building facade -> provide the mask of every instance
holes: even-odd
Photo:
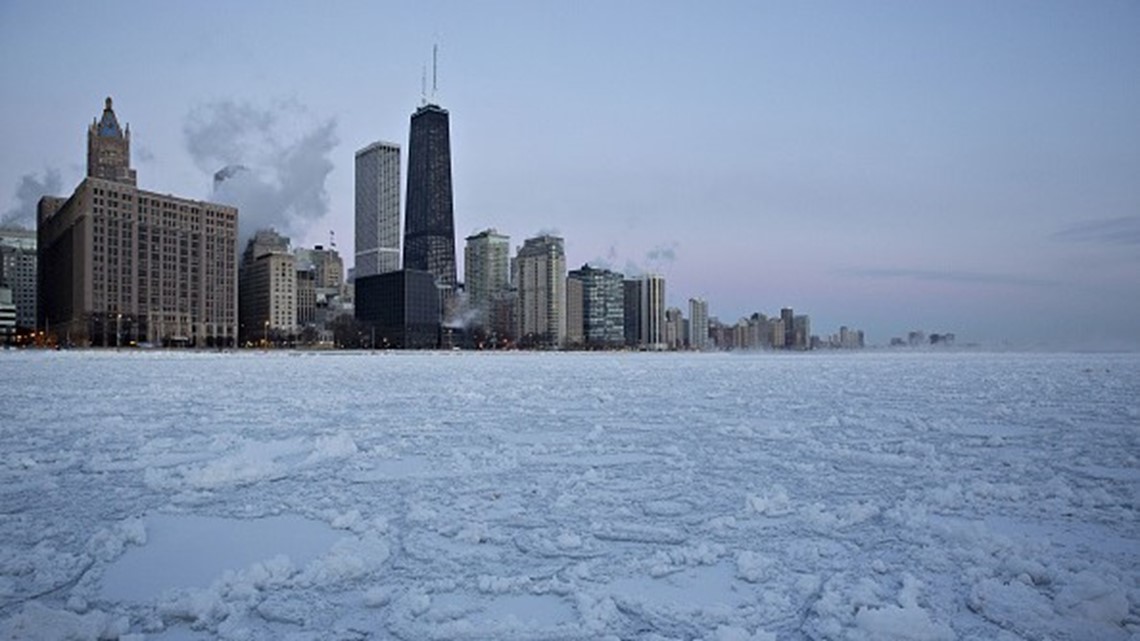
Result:
[[[573,271],[567,276],[565,289],[566,295],[566,334],[565,345],[569,347],[580,348],[585,346],[584,302],[583,297],[583,281],[573,276]]]
[[[581,309],[581,341],[585,347],[597,349],[610,349],[619,347],[625,344],[625,315],[623,275],[606,269],[593,268],[587,264],[581,268],[568,273],[568,298],[573,299]],[[579,292],[576,296],[569,287],[570,283],[577,283]],[[568,311],[572,305],[568,301]]]
[[[561,347],[566,337],[565,283],[566,269],[563,239],[548,234],[526,240],[519,250],[515,261],[516,277],[512,280],[516,283],[518,292],[517,333],[520,346],[554,349]]]
[[[400,270],[400,146],[394,143],[379,141],[355,152],[355,263],[356,275],[363,277]]]
[[[684,331],[683,333],[684,321],[683,314],[679,308],[667,308],[665,313],[664,337],[667,350],[678,350],[683,348],[684,342]]]
[[[425,271],[433,274],[440,289],[446,315],[453,306],[457,280],[449,134],[449,113],[435,104],[426,104],[419,108],[411,118],[409,142],[403,265],[405,269]]]
[[[640,344],[641,322],[641,300],[643,284],[640,279],[629,279],[623,281],[623,289],[624,335],[626,347],[637,348]]]
[[[111,345],[138,342],[202,346],[235,346],[238,332],[236,248],[238,211],[232,207],[137,189],[135,171],[129,167],[129,131],[120,128],[108,98],[102,118],[88,129],[88,174],[68,199],[47,196],[40,200],[37,213],[38,327],[58,342],[80,345]]]
[[[29,331],[35,329],[37,298],[37,277],[36,232],[28,229],[13,227],[0,227],[0,286],[7,286],[11,291],[15,308],[15,326],[21,330]]]
[[[641,300],[641,330],[639,336],[640,345],[646,349],[653,350],[661,350],[666,349],[667,345],[665,334],[665,282],[664,277],[656,274],[652,274],[642,277]]]
[[[6,345],[11,344],[15,341],[16,333],[16,328],[17,308],[13,301],[12,290],[7,286],[0,284],[0,345]]]
[[[426,271],[414,270],[399,270],[392,272],[355,279],[356,295],[355,317],[362,325],[368,336],[368,341],[374,348],[389,349],[434,349],[440,345],[440,298],[434,275]]]
[[[469,306],[475,313],[476,323],[487,327],[491,327],[493,301],[510,288],[510,237],[499,233],[493,229],[488,229],[466,238],[465,250],[464,283]]]
[[[294,337],[298,330],[297,268],[295,256],[290,252],[289,239],[272,230],[260,230],[248,241],[241,262],[239,284],[239,308],[240,340],[243,345],[264,345],[279,343]]]
[[[708,305],[706,300],[692,297],[689,301],[688,345],[690,349],[701,351],[708,349],[709,331]]]

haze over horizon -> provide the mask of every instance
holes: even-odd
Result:
[[[228,165],[245,165],[242,218],[276,225],[299,245],[327,244],[331,229],[348,266],[353,260],[353,153],[376,139],[401,143],[406,164],[408,118],[421,101],[421,74],[440,45],[438,103],[450,111],[457,248],[461,268],[463,236],[492,226],[511,236],[513,247],[543,229],[564,236],[571,270],[584,263],[664,273],[670,306],[701,296],[723,323],[789,306],[812,317],[812,333],[826,335],[845,325],[866,330],[869,342],[881,344],[912,329],[956,333],[960,342],[1018,346],[1140,348],[1140,34],[1140,4],[1132,2],[722,3],[707,8],[685,3],[367,3],[148,3],[46,4],[17,0],[0,4],[0,95],[9,125],[0,162],[0,219],[30,224],[40,194],[69,195],[85,173],[85,129],[111,95],[120,121],[131,126],[133,163],[142,189],[212,200],[214,172]]]

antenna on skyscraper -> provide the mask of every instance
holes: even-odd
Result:
[[[432,100],[435,100],[437,89],[437,67],[438,47],[438,43],[433,44],[432,77]]]
[[[426,80],[426,65],[422,66],[421,85],[421,105],[427,105]]]

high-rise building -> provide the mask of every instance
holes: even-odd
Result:
[[[623,306],[624,318],[623,323],[625,343],[627,347],[638,348],[641,344],[642,295],[643,283],[642,279],[623,280]]]
[[[394,143],[379,141],[359,150],[355,156],[355,274],[362,277],[399,270],[400,264],[400,146]]]
[[[789,307],[781,308],[780,319],[783,323],[784,337],[783,341],[774,341],[773,347],[778,348],[786,347],[789,348],[793,347],[795,343],[794,322],[794,313],[793,309]]]
[[[518,292],[518,307],[517,320],[519,328],[517,334],[521,345],[534,347],[555,348],[561,347],[566,337],[565,289],[566,269],[563,239],[556,236],[542,235],[526,240],[518,252],[516,263],[517,274],[514,279]]]
[[[451,312],[457,282],[448,112],[435,104],[425,104],[415,111],[411,119],[409,143],[403,266],[407,269],[426,271],[433,275],[441,291],[445,317]]]
[[[623,278],[621,274],[608,270],[591,267],[587,264],[580,268],[569,273],[567,283],[568,311],[575,302],[581,308],[582,342],[587,346],[593,348],[613,348],[622,346],[625,341],[624,323],[625,319]],[[576,298],[570,287],[571,283],[576,283],[579,292]]]
[[[466,238],[465,252],[464,283],[470,308],[475,311],[477,324],[490,328],[491,322],[493,301],[510,287],[510,241],[508,236],[500,233],[493,229],[488,229]]]
[[[242,258],[239,283],[239,310],[240,336],[242,344],[252,344],[278,342],[297,332],[297,280],[296,257],[290,252],[289,239],[272,230],[259,230],[248,242]]]
[[[129,131],[120,128],[108,97],[103,114],[88,130],[88,174],[69,198],[44,196],[37,207],[38,305],[37,326],[51,334],[54,340],[81,345],[117,345],[135,341],[178,345],[231,346],[238,340],[236,245],[238,210],[232,207],[141,190],[136,187],[136,175],[129,163]]]
[[[12,289],[0,283],[0,345],[7,345],[14,342],[16,334],[16,328],[17,308],[13,301]]]
[[[665,312],[664,337],[667,349],[672,350],[677,350],[682,348],[684,340],[683,335],[683,316],[680,308],[667,308]]]
[[[10,288],[15,308],[15,326],[20,329],[31,330],[35,328],[37,298],[36,241],[36,231],[27,229],[14,227],[0,227],[0,285]]]
[[[566,280],[566,345],[577,347],[584,346],[585,340],[583,281],[574,277],[575,272],[571,271]]]
[[[689,329],[688,344],[691,349],[701,351],[708,349],[709,328],[707,301],[692,297],[689,301]]]
[[[665,280],[661,275],[651,274],[642,277],[641,304],[641,331],[639,336],[641,345],[650,350],[662,350],[666,348],[665,331]]]
[[[793,338],[790,347],[794,349],[803,350],[812,349],[812,344],[810,328],[810,318],[806,315],[796,315],[793,319]]]

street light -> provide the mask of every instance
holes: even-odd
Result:
[[[116,349],[120,349],[121,337],[121,322],[122,314],[118,312],[117,316],[116,333]]]

